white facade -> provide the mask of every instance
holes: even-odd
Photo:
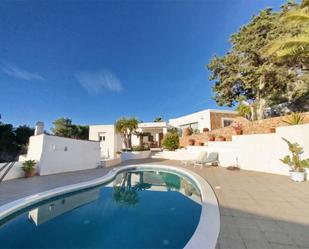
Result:
[[[186,127],[191,127],[192,129],[196,129],[200,131],[201,131],[205,128],[207,128],[211,131],[211,113],[230,114],[236,114],[238,113],[233,111],[217,110],[216,110],[209,109],[197,112],[177,118],[171,119],[169,121],[169,125],[170,125],[177,128],[182,129]],[[224,119],[233,119],[231,118],[222,117],[222,125]]]
[[[96,168],[100,162],[100,147],[98,142],[90,141],[79,140],[61,137],[42,134],[43,135],[34,136],[30,137],[29,146],[29,150],[27,154],[27,160],[35,160],[38,162],[37,166],[37,170],[40,175],[46,175],[80,170]]]
[[[123,146],[122,145],[122,141],[120,135],[116,133],[114,125],[90,125],[89,128],[89,140],[95,141],[99,141],[100,142],[101,154],[101,158],[115,158],[117,152],[121,150]]]
[[[230,114],[236,114],[238,113],[233,111],[217,110],[212,110],[208,109],[198,112],[194,113],[174,119],[170,119],[169,122],[151,122],[139,123],[137,131],[140,132],[149,133],[149,136],[143,137],[143,143],[151,148],[159,148],[164,135],[165,135],[169,128],[175,127],[181,129],[188,127],[202,131],[204,127],[211,129],[211,113]],[[101,151],[101,158],[116,158],[116,152],[121,150],[123,147],[123,143],[120,135],[116,133],[114,125],[89,125],[89,140],[100,141]],[[137,135],[132,135],[132,145],[137,147],[140,143],[140,139]],[[231,118],[226,118],[222,117],[222,125],[223,123],[223,119],[233,119]]]

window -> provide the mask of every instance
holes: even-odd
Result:
[[[105,135],[101,134],[99,134],[99,140],[100,142],[105,141]]]
[[[191,123],[183,125],[180,126],[181,131],[182,130],[186,128],[191,128],[193,130],[197,130],[198,128],[198,122],[194,122],[196,123]]]
[[[222,119],[222,127],[226,127],[231,125],[234,120],[233,119],[223,118]]]

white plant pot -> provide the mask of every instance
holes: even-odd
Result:
[[[300,172],[294,171],[290,171],[290,176],[292,180],[297,182],[301,182],[305,181],[306,172]]]

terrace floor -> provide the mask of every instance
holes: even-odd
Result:
[[[202,168],[190,166],[186,167],[199,174],[207,180],[213,188],[217,196],[220,208],[221,220],[221,229],[218,241],[218,249],[252,249],[261,249],[268,248],[277,249],[282,248],[297,249],[309,248],[309,181],[302,183],[296,183],[291,181],[288,177],[276,175],[243,170],[237,171],[230,171],[220,167],[206,167]],[[61,186],[89,180],[102,176],[108,172],[110,168],[106,169],[95,169],[54,175],[12,180],[0,183],[0,205],[24,196]],[[178,167],[182,167],[178,161],[151,159],[145,160],[132,160],[120,165],[136,164],[139,163],[151,163],[173,165]]]

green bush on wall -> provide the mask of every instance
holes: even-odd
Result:
[[[162,145],[165,149],[172,150],[177,150],[175,149],[179,148],[179,135],[176,133],[167,133],[164,137],[163,142],[162,140]]]

